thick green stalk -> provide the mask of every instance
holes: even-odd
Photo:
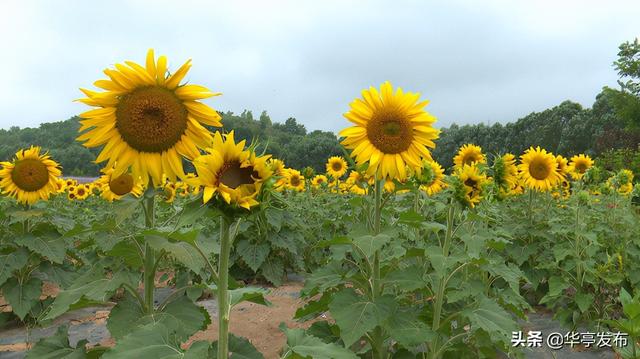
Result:
[[[155,255],[154,251],[148,243],[145,244],[144,261],[144,300],[147,312],[149,314],[153,313],[154,309],[155,270]],[[144,199],[145,224],[148,229],[154,228],[155,222],[155,196],[149,196]]]
[[[436,301],[434,305],[434,312],[432,326],[432,330],[436,333],[440,326],[445,291],[446,289],[447,276],[441,276],[436,294]],[[447,227],[443,247],[443,256],[448,257],[453,234],[455,210],[455,204],[450,201],[447,217]],[[440,349],[438,346],[438,338],[436,337],[433,342],[431,351],[433,359],[440,357],[441,353]]]
[[[581,237],[579,233],[578,234],[580,224],[579,219],[580,221],[579,213],[580,215],[580,205],[579,202],[576,206],[576,212],[575,225],[574,227],[576,232],[575,235],[575,240],[576,262],[577,260],[576,267],[576,271],[577,289],[580,289],[582,286],[582,281],[583,271],[581,258],[582,254],[581,245]]]
[[[220,235],[221,246],[220,251],[219,268],[218,272],[219,278],[217,289],[218,305],[218,327],[219,331],[218,344],[218,358],[228,358],[228,340],[230,308],[228,289],[228,272],[229,262],[232,240],[230,233],[230,229],[231,223],[230,219],[223,215],[221,218]]]
[[[373,234],[376,235],[380,234],[381,230],[382,193],[383,190],[382,181],[376,178],[374,192],[374,198],[375,202],[374,213]],[[372,279],[372,300],[374,301],[381,295],[380,270],[380,255],[378,249],[374,254]],[[385,357],[384,342],[384,336],[381,327],[376,327],[372,334],[372,342],[373,356],[377,359]]]

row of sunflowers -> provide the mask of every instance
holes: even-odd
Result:
[[[39,294],[40,278],[33,275],[38,269],[48,279],[64,267],[80,272],[73,281],[61,280],[62,291],[33,315],[44,324],[75,308],[107,300],[118,288],[127,293],[110,314],[109,329],[116,342],[113,347],[70,346],[66,340],[63,350],[107,358],[134,358],[173,355],[226,358],[232,352],[256,359],[262,356],[248,341],[229,334],[230,309],[243,300],[267,305],[264,288],[244,286],[229,275],[235,257],[252,270],[275,273],[269,247],[260,241],[271,237],[276,258],[286,249],[294,257],[304,255],[291,244],[296,231],[285,232],[285,219],[301,217],[287,201],[305,201],[309,214],[315,209],[328,218],[315,220],[334,229],[332,235],[304,249],[321,254],[308,274],[302,295],[308,302],[295,314],[299,320],[317,318],[328,312],[333,321],[316,322],[309,330],[282,328],[288,338],[282,356],[335,358],[442,357],[449,355],[493,358],[498,351],[519,353],[509,345],[509,334],[532,307],[521,293],[524,284],[532,285],[536,303],[546,303],[577,324],[597,313],[619,314],[615,308],[601,311],[595,293],[610,290],[622,296],[623,285],[631,289],[638,283],[623,270],[637,234],[629,224],[638,218],[627,210],[640,190],[628,169],[606,177],[584,153],[568,159],[533,146],[516,158],[515,154],[488,155],[471,143],[460,148],[449,174],[430,156],[440,133],[419,94],[393,88],[389,82],[364,90],[344,116],[353,125],[339,132],[350,158],[329,157],[324,175],[307,169],[295,170],[243,140],[237,141],[233,132],[210,131],[222,127],[220,115],[201,100],[221,95],[202,86],[183,82],[191,66],[190,59],[171,74],[166,59],[149,50],[144,64],[127,61],[103,72],[108,78],[93,83],[100,91],[81,89],[86,97],[77,100],[94,108],[81,114],[79,141],[86,147],[101,147],[96,163],[104,163],[103,176],[87,185],[63,178],[60,166],[37,146],[19,151],[11,162],[0,162],[0,191],[15,200],[16,207],[0,218],[9,224],[2,237],[4,273],[14,273],[17,279],[0,277],[2,289],[21,321],[36,310],[39,295],[24,301],[24,293]],[[37,219],[44,202],[58,195],[77,202],[98,194],[115,214],[91,214],[97,223],[68,225],[68,218]],[[177,271],[187,270],[187,280],[162,304],[155,303],[155,272],[170,257]],[[195,300],[206,290],[217,296],[217,342],[199,341],[187,348],[182,344],[212,321]],[[48,354],[52,344],[45,341],[35,345],[32,356]],[[612,207],[594,207],[592,197],[614,198]],[[312,208],[318,203],[342,209],[337,218],[332,211]],[[179,202],[168,216],[158,202]],[[614,268],[613,260],[596,264],[600,258],[618,258],[621,268]],[[527,215],[528,221],[514,224],[512,219]],[[196,172],[185,173],[185,163],[190,163]],[[94,253],[76,253],[95,246]],[[315,234],[308,234],[302,241],[311,241]]]

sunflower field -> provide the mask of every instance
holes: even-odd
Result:
[[[628,343],[610,348],[621,358],[637,358],[640,336],[640,187],[630,170],[606,171],[584,153],[565,158],[534,146],[522,153],[485,153],[476,144],[463,145],[447,170],[431,158],[439,136],[435,117],[425,110],[428,102],[387,82],[365,90],[349,105],[340,139],[348,157],[328,156],[325,173],[287,167],[283,161],[235,139],[234,132],[221,133],[221,115],[200,100],[221,95],[201,85],[183,83],[192,61],[170,72],[166,58],[149,50],[144,64],[128,61],[103,71],[107,78],[93,83],[100,90],[80,89],[86,97],[77,100],[92,108],[83,113],[77,140],[87,147],[101,149],[95,161],[103,167],[101,178],[85,184],[63,176],[64,169],[36,145],[18,151],[12,161],[0,163],[0,290],[6,304],[0,316],[0,327],[43,328],[82,308],[104,306],[109,311],[106,323],[111,340],[110,345],[89,345],[86,340],[70,343],[67,325],[27,347],[26,358],[264,358],[252,339],[234,335],[232,309],[244,302],[270,307],[267,295],[297,274],[304,280],[294,318],[301,326],[279,325],[285,340],[277,350],[280,358],[526,358],[527,348],[512,342],[530,314],[544,309],[553,313],[553,318],[572,331],[621,332],[628,336]],[[158,273],[169,283],[170,294],[157,301]],[[216,308],[212,316],[200,303],[202,298],[215,298]],[[197,336],[208,327],[216,327],[216,337]],[[46,285],[59,289],[54,296],[44,292]]]

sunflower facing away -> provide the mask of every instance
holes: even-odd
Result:
[[[424,110],[429,101],[419,101],[420,95],[409,92],[404,92],[400,87],[394,92],[392,86],[388,81],[381,85],[380,92],[372,87],[362,91],[362,99],[356,99],[350,105],[350,111],[343,115],[356,126],[343,129],[339,135],[345,138],[341,143],[347,148],[353,150],[350,155],[355,158],[358,167],[368,162],[367,174],[374,175],[379,179],[389,178],[402,180],[406,178],[406,165],[415,168],[420,168],[423,159],[431,159],[430,148],[435,148],[434,140],[438,138],[439,130],[432,128],[436,118]]]
[[[538,146],[537,148],[530,147],[521,157],[521,163],[518,167],[521,176],[527,188],[543,191],[550,191],[563,179],[558,170],[557,162],[555,156]]]
[[[138,198],[143,192],[143,187],[140,180],[136,181],[131,174],[125,173],[117,177],[113,177],[113,169],[106,169],[101,172],[105,173],[97,180],[97,187],[100,189],[101,197],[110,202],[117,200],[130,193]]]
[[[40,155],[40,147],[31,146],[29,149],[24,149],[17,152],[12,162],[0,162],[0,192],[16,198],[19,203],[32,205],[39,200],[47,200],[52,193],[57,193],[58,189],[57,179],[61,174],[60,166],[46,153]]]
[[[471,165],[474,163],[485,163],[486,159],[482,151],[481,147],[473,144],[466,144],[461,147],[456,155],[453,160],[456,167],[461,167],[466,164],[467,165]]]
[[[420,189],[425,192],[429,195],[434,195],[439,192],[446,187],[446,185],[443,180],[444,178],[444,171],[442,167],[437,162],[433,161],[425,160],[423,168],[418,172],[416,172],[415,176],[417,180],[420,185]]]
[[[156,186],[161,186],[161,178],[164,173],[172,180],[185,177],[182,164],[182,157],[192,159],[200,155],[199,149],[209,147],[212,140],[211,134],[203,125],[221,127],[220,116],[215,110],[198,101],[210,97],[219,95],[200,85],[180,84],[191,67],[191,59],[186,62],[172,74],[168,74],[166,56],[160,56],[156,61],[153,50],[148,50],[145,67],[127,60],[124,64],[116,64],[114,69],[103,70],[110,79],[97,81],[93,84],[106,92],[97,92],[81,89],[87,97],[78,101],[97,108],[80,114],[81,122],[79,141],[86,147],[104,146],[96,161],[98,163],[107,161],[106,168],[114,168],[113,176],[117,177],[127,172],[130,166],[133,178],[141,178],[145,186],[150,176]]]
[[[479,203],[482,198],[483,185],[486,183],[487,179],[486,175],[475,165],[471,165],[463,164],[462,166],[457,168],[453,176],[458,177],[463,187],[463,192],[464,196],[463,201],[472,208]]]
[[[594,162],[590,157],[583,154],[579,154],[581,155],[576,155],[572,157],[569,166],[569,170],[572,177],[577,180],[582,178],[585,173],[589,169],[593,166]]]
[[[333,177],[334,179],[338,179],[344,175],[347,171],[348,165],[345,159],[341,157],[337,156],[333,156],[328,159],[326,166],[326,170],[327,174]]]
[[[222,198],[227,204],[248,209],[259,204],[256,198],[260,191],[264,182],[270,178],[272,174],[271,169],[267,162],[271,155],[257,157],[254,152],[245,149],[245,140],[236,143],[234,139],[234,131],[223,136],[217,131],[214,136],[212,148],[206,148],[207,154],[195,158],[193,162],[198,176],[195,180],[195,184],[203,186],[203,200],[206,204],[216,194]]]

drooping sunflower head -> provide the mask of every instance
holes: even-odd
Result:
[[[327,185],[328,183],[328,178],[324,175],[317,175],[312,179],[311,183],[312,187],[316,189],[320,188]]]
[[[471,165],[475,163],[485,163],[486,161],[485,155],[482,152],[481,147],[473,144],[464,144],[459,150],[457,154],[454,158],[454,165],[457,167],[461,167],[466,164],[467,165]]]
[[[516,164],[515,155],[508,153],[501,156],[496,156],[491,167],[492,178],[495,185],[497,197],[498,199],[502,199],[512,194],[514,194],[513,191],[518,185],[518,170]]]
[[[394,93],[392,85],[388,82],[381,85],[380,91],[372,87],[367,90],[362,91],[362,99],[357,99],[350,104],[350,111],[344,115],[354,126],[342,130],[339,135],[345,138],[341,143],[347,148],[353,150],[350,155],[355,158],[358,167],[368,162],[367,174],[374,175],[379,179],[387,178],[402,180],[406,178],[406,165],[417,169],[422,165],[422,159],[431,159],[431,154],[429,148],[435,148],[434,140],[438,138],[439,130],[432,128],[436,118],[424,110],[429,101],[419,101],[420,95],[404,91],[399,87]]]
[[[470,165],[464,164],[460,167],[457,167],[451,179],[451,185],[453,189],[454,197],[460,203],[464,206],[467,206],[473,208],[481,201],[484,187],[487,181],[487,177],[476,164]]]
[[[338,179],[344,175],[348,169],[348,165],[345,159],[341,157],[337,156],[333,156],[328,159],[326,166],[326,173],[335,179]]]
[[[46,153],[40,155],[40,148],[32,146],[28,149],[24,149],[17,152],[12,162],[0,162],[0,192],[16,198],[19,203],[32,205],[39,200],[47,200],[52,193],[57,193],[59,188],[57,179],[61,174],[60,166]]]
[[[288,169],[286,175],[287,182],[286,185],[287,189],[290,189],[299,192],[303,192],[305,189],[305,179],[303,175],[297,170],[293,169]]]
[[[539,147],[535,148],[531,147],[521,156],[521,163],[518,167],[525,186],[528,188],[544,192],[552,190],[563,178],[558,172],[556,159],[554,155]]]
[[[110,202],[117,200],[128,194],[131,194],[139,198],[143,191],[142,181],[140,179],[136,180],[134,178],[130,173],[124,173],[117,177],[112,176],[114,172],[112,168],[110,169],[102,169],[103,175],[97,180],[97,187],[100,189],[101,197]]]
[[[181,83],[191,66],[190,59],[172,74],[168,74],[166,57],[160,56],[156,61],[153,50],[148,51],[145,67],[127,60],[124,64],[116,64],[114,69],[103,70],[110,79],[95,81],[95,86],[105,90],[105,92],[97,92],[81,89],[87,97],[78,101],[97,108],[81,114],[81,123],[79,140],[87,147],[104,146],[96,161],[101,162],[107,161],[106,168],[114,168],[114,177],[128,172],[129,167],[134,178],[141,178],[145,186],[150,176],[156,186],[162,186],[161,179],[163,173],[175,182],[176,177],[184,178],[182,158],[192,159],[200,155],[200,150],[210,146],[212,138],[210,133],[203,125],[221,127],[219,114],[198,100],[218,95],[201,86]]]
[[[594,162],[589,156],[582,154],[578,155],[572,156],[569,166],[569,170],[572,177],[577,180],[581,179],[587,171],[593,166]]]
[[[218,132],[214,135],[213,148],[206,148],[207,154],[197,157],[193,162],[198,175],[196,182],[203,187],[203,203],[209,202],[215,194],[219,196],[228,206],[248,209],[260,203],[256,200],[262,188],[263,183],[271,177],[272,173],[271,169],[267,162],[270,156],[258,156],[252,151],[245,148],[245,140],[235,143],[233,130],[224,136]]]
[[[415,176],[416,180],[420,186],[420,189],[427,193],[427,194],[431,196],[441,191],[447,186],[444,182],[444,169],[437,162],[429,160],[423,160],[423,167],[417,171],[416,170]]]

